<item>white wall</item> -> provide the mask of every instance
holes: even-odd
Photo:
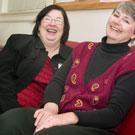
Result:
[[[26,14],[28,13],[23,13],[13,14],[15,13],[8,14],[2,13],[4,14],[0,14],[0,46],[4,46],[8,37],[12,34],[17,33],[26,33],[31,34],[33,27],[34,23],[33,22],[36,15],[36,13],[32,13]]]
[[[11,34],[16,33],[31,33],[31,31],[33,27],[32,23],[24,22],[23,23],[13,22],[11,23],[7,22],[5,23],[0,23],[0,46],[4,46],[7,39]]]
[[[112,10],[82,10],[80,11],[76,11],[68,12],[68,14],[71,26],[70,34],[69,39],[74,40],[82,41],[86,40],[90,41],[99,41],[104,34],[105,36],[105,33],[106,23],[109,16],[112,12]]]
[[[0,10],[1,12],[2,2],[2,1],[0,0]]]
[[[82,41],[86,40],[90,41],[100,41],[101,38],[104,34],[105,36],[105,28],[107,20],[112,11],[110,8],[110,10],[104,9],[106,10],[90,10],[72,11],[67,11],[70,22],[71,28],[70,33],[69,40],[73,40]],[[24,14],[16,14],[18,15],[11,14],[7,15],[5,14],[1,14],[0,17],[0,44],[1,46],[5,45],[5,43],[8,37],[13,33],[31,33],[31,32],[33,28],[33,21],[37,13],[35,13],[33,14],[21,16]]]

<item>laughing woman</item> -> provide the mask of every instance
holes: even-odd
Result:
[[[56,5],[53,5],[46,7],[39,12],[36,19],[35,24],[32,35],[22,34],[15,34],[10,37],[2,51],[0,53],[0,114],[12,108],[21,107],[30,107],[39,108],[44,94],[44,90],[47,85],[52,78],[56,70],[60,67],[70,54],[72,49],[66,46],[65,43],[68,38],[70,28],[68,19],[66,13],[63,8]]]

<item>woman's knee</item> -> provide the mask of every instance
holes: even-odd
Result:
[[[34,120],[33,115],[35,111],[35,109],[34,109],[18,108],[17,109],[13,109],[6,112],[1,115],[0,116],[0,135],[5,135],[9,133],[11,134],[16,132],[16,135],[17,135],[17,132],[32,132],[34,131]],[[29,131],[28,130],[29,128]]]
[[[73,132],[72,127],[76,127],[74,126],[66,125],[64,126],[59,126],[53,127],[46,129],[44,129],[34,134],[37,135],[70,135],[68,134],[72,135],[74,134],[70,132]],[[76,133],[75,135],[77,135]]]
[[[12,109],[0,115],[0,119],[3,121],[8,122],[6,123],[10,122],[15,123],[19,123],[25,121],[25,123],[27,119],[33,120],[33,118],[34,120],[33,115],[35,111],[35,109],[29,108],[28,109],[24,108],[15,108],[17,109]]]
[[[114,135],[113,133],[105,131],[105,130],[100,129],[91,127],[87,127],[72,125],[67,125],[63,126],[58,126],[46,129],[44,129],[36,133],[35,135]]]

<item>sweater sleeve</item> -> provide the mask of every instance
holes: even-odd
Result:
[[[47,103],[48,102],[53,102],[57,104],[58,104],[60,100],[63,93],[65,81],[66,81],[66,78],[69,71],[72,63],[72,59],[71,54],[67,60],[66,60],[62,66],[55,74],[52,80],[48,85],[45,91],[45,95],[44,97],[43,104]]]
[[[134,72],[127,74],[120,77],[116,82],[114,89],[112,90],[112,94],[109,100],[107,107],[99,110],[85,112],[77,111],[75,112],[79,119],[79,120],[78,124],[84,126],[90,126],[100,128],[112,128],[117,126],[122,120],[129,110],[134,101],[135,97],[135,72]]]

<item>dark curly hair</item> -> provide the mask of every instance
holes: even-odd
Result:
[[[58,10],[62,13],[64,20],[64,27],[63,34],[61,38],[61,44],[64,44],[68,39],[70,27],[69,21],[65,10],[61,7],[57,5],[52,5],[48,6],[41,10],[38,14],[35,21],[35,25],[33,29],[33,34],[34,36],[38,36],[38,31],[39,33],[38,29],[40,25],[41,21],[45,15],[46,16],[51,10],[54,10],[52,9]]]

